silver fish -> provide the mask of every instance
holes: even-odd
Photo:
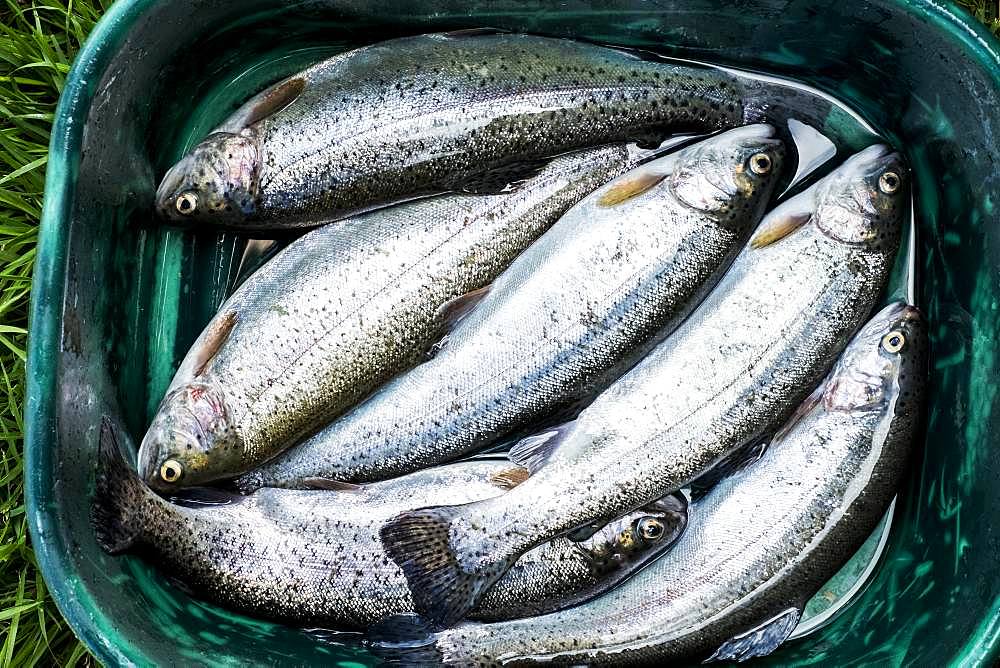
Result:
[[[373,397],[303,443],[237,481],[245,491],[264,486],[297,486],[303,477],[320,476],[355,482],[382,479],[448,460],[486,446],[527,423],[595,394],[634,364],[659,336],[677,324],[714,282],[748,238],[782,172],[784,149],[770,125],[758,125],[732,130],[639,167],[597,190],[572,209],[502,274],[475,311],[452,332],[435,358],[394,379]]]
[[[518,666],[523,665],[660,665],[674,661],[742,661],[770,653],[791,634],[808,599],[853,555],[881,519],[902,478],[919,423],[927,366],[926,327],[917,309],[897,302],[884,309],[856,336],[831,374],[800,408],[759,460],[718,485],[690,509],[692,526],[668,553],[616,590],[582,606],[537,618],[494,624],[468,624],[402,645],[393,641],[376,646],[392,665]]]
[[[670,337],[570,423],[523,441],[511,449],[510,458],[533,471],[528,481],[502,497],[454,508],[430,508],[402,514],[381,531],[389,553],[405,570],[419,611],[444,624],[458,620],[525,549],[586,523],[601,522],[685,486],[727,455],[778,427],[829,370],[854,331],[863,323],[887,280],[899,245],[903,215],[908,199],[908,177],[901,157],[880,144],[858,153],[808,191],[768,214],[752,241],[710,295]]]
[[[650,62],[626,51],[566,40],[515,34],[463,34],[426,35],[397,39],[339,54],[277,84],[251,99],[166,173],[156,195],[157,211],[169,221],[255,229],[312,225],[386,204],[445,191],[500,193],[533,172],[539,160],[568,151],[614,142],[659,139],[678,133],[704,133],[744,123],[743,87],[734,75],[706,67]]]
[[[114,428],[106,423],[102,443],[102,464],[93,513],[94,525],[103,546],[114,553],[133,548],[147,554],[192,591],[218,603],[252,615],[301,624],[314,624],[363,629],[387,616],[414,612],[404,575],[382,550],[377,530],[385,520],[403,510],[431,503],[463,503],[493,497],[522,480],[526,472],[503,460],[460,463],[369,486],[312,491],[266,489],[249,496],[235,496],[215,491],[205,500],[205,490],[176,504],[156,496],[117,453]],[[528,553],[486,597],[476,615],[483,619],[509,619],[521,614],[552,611],[588,599],[610,588],[666,550],[686,526],[686,505],[682,498],[668,497],[611,522],[585,541],[573,542],[563,537]]]
[[[456,319],[469,310],[486,285],[572,205],[604,183],[658,153],[630,146],[614,145],[559,157],[515,192],[494,196],[446,195],[370,212],[315,230],[290,245],[249,278],[222,306],[180,366],[141,445],[140,472],[150,485],[164,491],[239,474],[268,459],[339,414],[396,373],[425,359],[426,351]]]

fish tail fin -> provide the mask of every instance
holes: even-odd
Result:
[[[461,536],[452,536],[453,521],[468,508],[478,506],[483,502],[458,506],[431,507],[402,513],[385,524],[379,532],[386,551],[404,572],[414,599],[416,611],[432,623],[441,627],[451,626],[469,613],[489,587],[499,579],[515,560],[516,556],[504,558],[503,546],[478,544],[474,549],[463,549]],[[488,555],[489,562],[483,564],[481,555]],[[475,554],[468,559],[462,558],[469,553]],[[479,564],[470,568],[464,565],[473,563]],[[476,535],[477,540],[482,540],[482,535]]]
[[[120,448],[115,426],[106,415],[102,421],[99,447],[96,486],[90,517],[97,539],[102,548],[112,554],[120,553],[131,547],[138,537],[141,527],[137,513],[144,496],[153,494],[144,484],[134,469],[126,461]]]

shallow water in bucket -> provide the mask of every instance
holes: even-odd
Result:
[[[947,80],[928,90],[915,73],[949,65],[933,40],[915,38],[926,16],[894,33],[891,22],[907,15],[899,6],[877,4],[847,10],[808,3],[758,3],[733,8],[697,2],[662,7],[602,9],[574,2],[554,14],[512,1],[471,17],[472,8],[442,2],[397,20],[395,4],[375,1],[356,7],[351,2],[285,5],[252,2],[236,10],[202,5],[144,3],[138,35],[170,34],[170,58],[147,61],[141,56],[166,47],[149,38],[114,44],[126,54],[113,70],[92,72],[83,84],[94,97],[82,164],[49,170],[77,184],[69,244],[59,383],[50,393],[59,404],[58,437],[50,436],[53,463],[40,460],[49,479],[34,482],[34,512],[59,517],[59,524],[33,524],[34,538],[54,536],[72,570],[52,586],[76,627],[103,658],[127,656],[137,661],[189,660],[208,665],[283,664],[369,665],[371,658],[348,637],[289,628],[235,614],[191,598],[135,556],[110,557],[94,551],[80,494],[91,490],[95,413],[119,413],[135,439],[141,435],[182,355],[236,281],[246,242],[235,235],[166,230],[153,224],[147,212],[153,186],[166,167],[253,92],[334,52],[393,36],[483,25],[655,49],[665,54],[795,76],[834,94],[906,153],[915,175],[918,235],[905,244],[889,294],[917,291],[916,303],[929,312],[934,353],[930,418],[926,443],[919,443],[911,476],[901,490],[892,519],[813,601],[798,635],[765,664],[895,664],[949,656],[980,657],[971,633],[991,647],[989,617],[997,590],[981,562],[1000,542],[975,513],[991,511],[995,490],[981,482],[999,469],[988,449],[996,363],[997,279],[994,267],[1000,255],[992,234],[994,172],[968,173],[962,164],[982,164],[990,141],[963,141],[973,124],[948,104],[959,95]],[[872,140],[863,127],[841,112],[819,128],[842,143],[836,162]],[[976,74],[959,81],[974,94],[966,104],[995,99]],[[122,66],[127,63],[167,62],[152,72]],[[138,130],[109,120],[143,117]],[[136,98],[120,94],[123,85],[147,91]],[[986,122],[993,106],[970,118]],[[38,492],[55,479],[52,492]]]

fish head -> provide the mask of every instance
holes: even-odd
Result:
[[[874,249],[894,248],[898,245],[902,229],[903,218],[909,198],[909,172],[902,156],[884,145],[874,145],[852,156],[822,181],[816,195],[814,219],[818,228],[828,236],[846,243],[865,245]]]
[[[771,125],[757,124],[730,130],[685,149],[678,155],[676,165],[671,176],[670,186],[674,194],[682,203],[698,211],[715,215],[727,227],[749,226],[757,219],[755,214],[765,206],[782,174],[786,153],[784,145]]]
[[[918,308],[901,302],[894,302],[881,310],[855,335],[822,388],[822,403],[827,410],[850,411],[882,410],[894,400],[905,400],[911,393],[912,384],[921,382],[925,375],[926,357],[928,345],[926,323]]]
[[[161,404],[140,446],[138,462],[140,476],[156,491],[166,492],[201,484],[229,476],[239,471],[243,461],[243,443],[233,424],[224,394],[218,385],[208,381],[197,380],[179,386],[168,392]]]
[[[203,222],[225,225],[237,224],[254,213],[259,186],[260,166],[260,152],[251,130],[238,133],[217,132],[209,135],[167,172],[156,192],[156,210],[163,218],[173,222],[187,224]]]
[[[629,571],[639,568],[660,555],[676,542],[688,524],[687,501],[681,494],[671,494],[643,507],[619,517],[601,527],[589,537],[574,544],[588,555],[591,568],[596,574],[605,574],[621,570]]]

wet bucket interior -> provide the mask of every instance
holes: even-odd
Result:
[[[101,414],[117,415],[138,441],[183,354],[236,282],[247,241],[234,235],[170,230],[153,225],[149,207],[157,179],[182,152],[261,87],[340,50],[405,34],[484,26],[646,48],[662,54],[781,76],[816,88],[844,103],[907,155],[915,174],[914,228],[890,292],[911,292],[930,318],[934,354],[926,436],[890,516],[854,559],[814,599],[793,639],[763,662],[783,665],[990,662],[1000,642],[1000,533],[989,517],[1000,499],[1000,451],[992,441],[1000,421],[996,413],[1000,234],[994,200],[998,177],[992,128],[1000,119],[1000,68],[994,46],[970,20],[932,2],[816,3],[755,0],[726,7],[707,0],[657,3],[571,0],[550,11],[545,3],[516,0],[493,2],[285,1],[122,0],[101,24],[77,63],[60,108],[53,147],[35,291],[29,371],[28,500],[34,539],[49,587],[77,632],[104,662],[169,663],[177,660],[215,665],[369,665],[375,660],[345,637],[304,631],[240,616],[189,597],[136,557],[108,557],[96,545],[87,518]]]

